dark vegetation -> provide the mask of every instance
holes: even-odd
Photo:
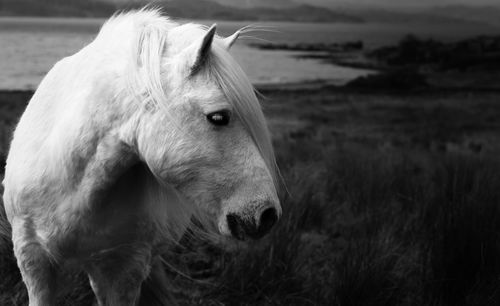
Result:
[[[407,35],[395,46],[383,47],[368,53],[368,56],[376,60],[382,65],[389,67],[419,67],[420,69],[443,70],[450,70],[455,69],[464,70],[474,68],[496,70],[500,70],[500,36],[494,37],[482,36],[451,43],[445,43],[431,39],[420,39],[413,35]]]
[[[266,89],[264,106],[273,133],[278,161],[289,193],[282,192],[284,216],[273,232],[264,241],[227,248],[185,238],[171,256],[168,270],[172,280],[172,293],[181,305],[498,305],[500,301],[500,161],[500,94],[463,91],[450,92],[438,90],[414,91],[408,93],[358,92],[330,87],[311,90],[292,90]],[[2,252],[0,263],[0,305],[21,305],[26,298],[15,263],[7,246]],[[9,134],[29,95],[25,93],[3,93],[0,97],[0,121],[2,136]],[[84,278],[77,278],[81,287],[68,293],[63,301],[68,305],[84,305],[93,300]],[[4,136],[0,147],[5,155],[8,136]]]
[[[249,8],[238,8],[225,6],[211,0],[159,0],[151,1],[151,5],[162,9],[174,18],[233,20],[262,20],[285,21],[320,22],[364,22],[361,18],[309,5],[301,5],[284,8],[259,7]],[[147,3],[139,0],[132,0],[121,4],[110,1],[100,0],[0,0],[0,15],[14,16],[64,16],[93,17],[108,17],[118,10],[141,8]]]
[[[16,124],[32,94],[31,92],[19,91],[0,91],[0,167],[0,171],[3,173],[4,166],[9,147],[10,140]]]
[[[498,82],[500,74],[500,36],[482,36],[451,43],[445,43],[430,39],[424,40],[412,35],[406,35],[396,46],[384,47],[366,52],[364,59],[370,66],[383,72],[377,75],[372,75],[355,81],[350,84],[358,87],[385,88],[389,87],[405,89],[411,87],[420,87],[425,86],[443,88],[457,88],[473,90],[479,89],[483,90],[488,89],[496,90],[500,89]],[[349,60],[342,63],[349,65]]]
[[[363,41],[352,41],[354,42],[338,43],[305,43],[289,44],[283,43],[279,44],[269,43],[254,43],[249,45],[257,48],[265,50],[287,50],[291,51],[312,52],[324,52],[331,53],[346,52],[359,51],[363,50],[364,45]]]

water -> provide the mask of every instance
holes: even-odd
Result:
[[[455,24],[448,24],[439,26],[422,24],[402,25],[374,24],[328,24],[259,22],[259,26],[266,29],[248,34],[259,38],[259,40],[243,37],[232,49],[233,54],[254,83],[283,83],[322,80],[328,80],[336,84],[342,84],[357,77],[371,73],[367,70],[341,67],[333,65],[328,65],[316,60],[299,60],[294,57],[298,52],[261,50],[252,48],[247,44],[263,40],[275,43],[293,43],[339,42],[363,40],[368,49],[397,42],[405,34],[412,33],[424,37],[432,37],[447,41],[455,40],[482,34],[500,34],[500,29],[479,25],[475,26]],[[56,61],[65,56],[71,55],[93,40],[104,20],[100,19],[44,18],[5,18],[0,18],[0,89],[35,89],[43,77]],[[236,30],[253,22],[217,22],[219,35],[231,35]],[[204,20],[199,22],[209,25],[214,21]]]

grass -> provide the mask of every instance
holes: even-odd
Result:
[[[168,271],[172,281],[172,294],[181,305],[495,305],[500,301],[500,153],[499,94],[460,92],[365,94],[324,89],[320,91],[275,90],[264,92],[270,99],[264,104],[274,135],[277,157],[288,191],[282,194],[283,217],[272,233],[262,241],[228,248],[188,239],[183,240],[180,247],[171,254]],[[0,305],[18,305],[25,302],[24,291],[11,255],[5,249],[0,266]],[[61,299],[65,304],[84,305],[93,299],[83,278],[77,278],[81,286]]]

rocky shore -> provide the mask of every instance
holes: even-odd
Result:
[[[373,50],[366,49],[361,41],[326,44],[321,43],[313,44],[273,44],[265,43],[252,45],[252,47],[269,50],[284,50],[297,52],[294,57],[316,59],[334,65],[375,70],[380,73],[375,74],[352,81],[348,86],[358,86],[376,88],[396,88],[405,89],[425,86],[443,88],[461,88],[465,87],[471,90],[478,89],[500,89],[500,36],[481,36],[456,42],[445,43],[430,39],[421,39],[412,35],[407,35],[397,45],[381,47]]]

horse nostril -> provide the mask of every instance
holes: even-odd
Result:
[[[260,219],[259,225],[257,231],[257,235],[259,238],[265,235],[274,225],[277,222],[278,218],[277,212],[275,208],[268,208],[261,214]]]
[[[243,225],[244,227],[243,221],[240,217],[235,214],[228,214],[226,218],[228,226],[232,235],[239,240],[244,240],[245,236],[244,230]]]
[[[277,212],[275,208],[267,208],[260,215],[258,219],[250,219],[242,218],[239,214],[231,213],[226,216],[227,224],[232,236],[240,240],[245,240],[245,238],[249,237],[253,239],[258,239],[262,237],[269,232],[269,231],[277,221],[278,217]]]

